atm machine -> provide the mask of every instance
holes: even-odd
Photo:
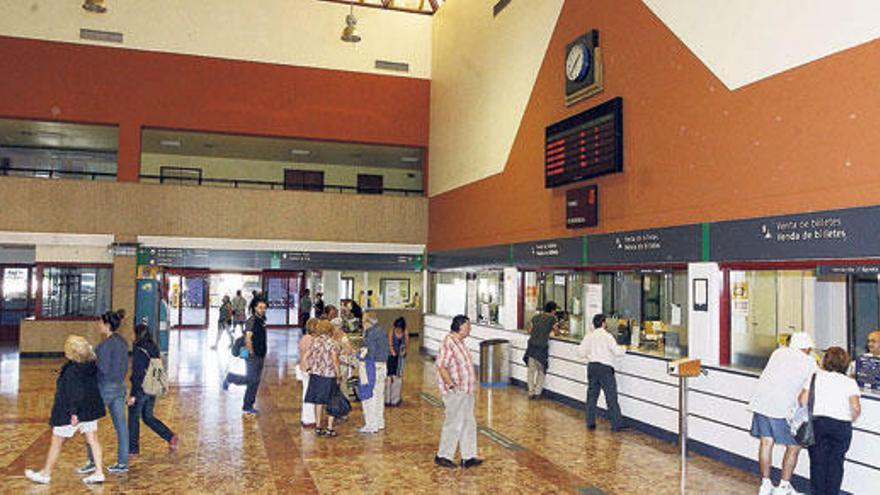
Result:
[[[151,279],[138,279],[136,283],[135,324],[144,323],[148,325],[155,341],[163,353],[167,353],[169,345],[168,324],[168,315],[162,299],[161,288],[159,281]]]

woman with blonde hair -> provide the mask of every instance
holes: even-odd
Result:
[[[301,421],[302,426],[307,427],[311,427],[315,425],[315,405],[311,403],[306,402],[306,395],[309,384],[309,351],[319,320],[318,318],[310,318],[306,323],[304,333],[300,339],[299,344],[299,361],[296,369],[297,377],[302,383],[302,398]]]
[[[316,414],[316,431],[318,435],[323,436],[336,437],[336,432],[333,427],[334,418],[326,414],[326,408],[335,389],[340,375],[339,370],[339,344],[332,339],[333,325],[328,321],[322,320],[316,325],[315,336],[309,347],[308,362],[310,377],[305,401],[315,404]],[[322,427],[324,416],[327,416],[327,425],[326,429]]]
[[[42,484],[50,483],[52,470],[58,459],[64,442],[78,432],[82,433],[91,450],[96,468],[95,472],[82,480],[87,484],[102,483],[105,479],[102,469],[102,450],[97,435],[97,420],[105,415],[104,405],[98,388],[97,377],[96,354],[86,339],[77,335],[69,335],[65,342],[64,348],[67,361],[63,366],[57,379],[56,392],[51,414],[50,424],[54,428],[50,447],[44,466],[40,471],[26,470],[24,475],[31,481]]]

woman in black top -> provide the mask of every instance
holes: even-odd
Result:
[[[105,415],[105,407],[98,389],[96,358],[94,351],[86,339],[80,336],[72,335],[66,339],[64,350],[68,360],[63,366],[57,379],[56,392],[51,413],[50,425],[53,426],[53,434],[50,448],[43,469],[39,471],[25,470],[25,477],[37,483],[46,484],[50,482],[52,470],[59,457],[63,443],[78,431],[82,433],[91,449],[96,467],[95,473],[82,480],[87,483],[100,483],[105,480],[102,468],[102,450],[97,435],[97,420]]]
[[[143,383],[151,359],[160,357],[160,350],[153,340],[148,326],[144,324],[138,324],[135,329],[136,337],[132,357],[131,392],[128,403],[129,455],[139,455],[139,429],[141,417],[147,426],[168,443],[170,452],[176,451],[178,447],[178,437],[161,421],[153,416],[153,411],[156,397],[143,392]]]

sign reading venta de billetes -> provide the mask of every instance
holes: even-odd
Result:
[[[579,266],[583,264],[583,258],[584,244],[583,237],[572,237],[513,244],[513,258],[516,266],[522,267]]]
[[[720,261],[812,259],[836,259],[880,256],[880,206],[868,207],[713,223],[710,227],[710,247],[711,259]]]
[[[702,227],[696,224],[689,225],[587,236],[588,255],[587,260],[589,265],[626,264],[659,263],[700,261],[702,253]]]

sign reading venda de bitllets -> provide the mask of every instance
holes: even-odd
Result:
[[[568,267],[579,266],[583,264],[583,256],[584,250],[583,237],[573,237],[569,238],[561,238],[513,244],[513,259],[516,266],[521,267]]]
[[[880,206],[868,207],[713,223],[710,227],[710,259],[721,261],[810,259],[833,259],[880,256]]]
[[[702,253],[701,225],[689,225],[587,236],[587,260],[589,265],[661,263],[699,261]]]

